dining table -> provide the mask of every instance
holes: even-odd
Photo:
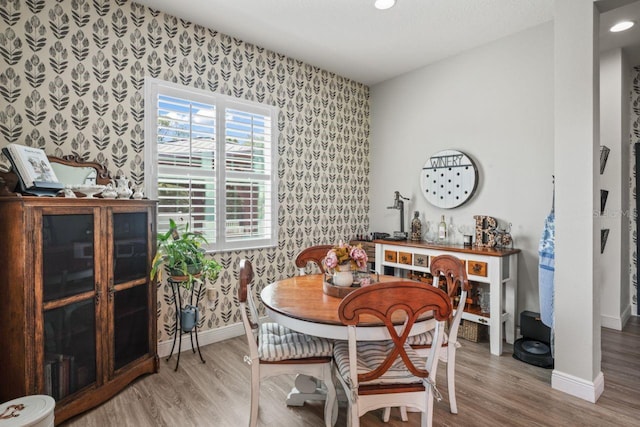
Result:
[[[348,327],[339,320],[338,310],[342,298],[326,294],[324,288],[327,278],[323,273],[313,275],[303,275],[282,279],[269,284],[260,293],[260,297],[270,319],[282,325],[300,333],[337,340],[348,340]],[[287,398],[287,406],[302,406],[306,400],[324,400],[324,395],[315,379],[299,375],[296,379],[294,388]],[[391,337],[383,321],[373,316],[361,317],[362,322],[357,329],[357,340],[364,341],[390,340]],[[435,328],[435,321],[429,312],[414,324],[409,335],[416,335]],[[383,275],[373,275],[371,287],[378,283],[410,281],[399,277]],[[397,332],[401,331],[404,320],[404,314],[398,311],[392,319],[397,325]]]
[[[268,285],[261,291],[260,296],[267,313],[272,320],[295,331],[315,336],[331,339],[348,340],[347,326],[340,321],[338,311],[342,298],[329,295],[323,289],[325,278],[322,274],[289,277],[275,282]],[[392,338],[382,320],[369,315],[362,318],[357,331],[358,340],[366,341],[387,340]],[[420,321],[416,322],[409,335],[419,334],[434,328],[436,322],[427,314]],[[370,286],[375,286],[375,283],[400,282],[409,280],[393,276],[379,275]],[[394,319],[399,331],[405,318],[402,313],[398,312]]]

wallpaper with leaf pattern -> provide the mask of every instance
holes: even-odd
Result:
[[[77,155],[83,159],[103,163],[114,176],[126,175],[138,186],[144,182],[144,79],[148,76],[278,107],[278,204],[278,247],[268,249],[218,253],[213,256],[225,267],[216,283],[217,301],[211,305],[200,302],[200,328],[211,329],[240,321],[236,300],[236,269],[239,259],[247,256],[254,264],[258,292],[269,282],[296,274],[293,259],[302,248],[315,244],[333,243],[369,231],[369,88],[316,67],[126,0],[0,0],[0,146],[16,143],[42,148],[50,155]],[[157,309],[159,341],[169,340],[175,322],[171,293],[166,284],[159,284]]]

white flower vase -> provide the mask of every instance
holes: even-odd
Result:
[[[335,286],[346,287],[350,287],[352,284],[354,279],[350,264],[343,264],[339,266],[339,271],[335,270],[332,277],[333,285]]]

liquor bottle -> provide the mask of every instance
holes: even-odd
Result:
[[[414,241],[420,241],[422,238],[422,224],[419,217],[419,211],[415,211],[414,214],[414,218],[412,219],[411,226],[411,232],[410,239]]]
[[[447,237],[447,226],[445,221],[445,217],[446,216],[442,215],[441,220],[438,227],[438,238],[439,242],[443,243],[446,241]]]

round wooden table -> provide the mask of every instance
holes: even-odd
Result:
[[[313,275],[297,276],[274,282],[263,289],[260,295],[270,318],[282,325],[298,332],[331,339],[348,340],[347,327],[341,323],[338,314],[338,307],[343,299],[327,295],[323,291],[323,274]],[[358,326],[357,334],[358,340],[386,340],[391,338],[384,324],[378,318],[370,317]],[[435,327],[435,321],[426,315],[425,321],[415,323],[409,335],[416,335],[427,331]],[[407,279],[390,276],[379,276],[379,282],[407,281]],[[403,320],[402,313],[397,313],[400,327]]]

